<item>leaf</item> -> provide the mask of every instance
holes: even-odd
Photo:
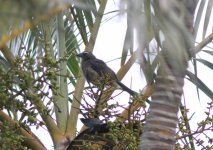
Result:
[[[124,42],[122,54],[121,61],[121,66],[125,63],[128,53],[129,49],[131,52],[133,49],[133,35],[134,37],[133,33],[134,35],[133,30],[132,15],[131,13],[133,13],[129,10],[130,8],[129,4],[128,6],[127,17],[127,28]]]
[[[207,5],[205,18],[204,23],[203,30],[203,34],[202,38],[204,39],[207,31],[208,26],[210,22],[210,20],[213,4],[213,0],[209,0]]]
[[[192,60],[193,65],[195,74],[196,78],[197,76],[197,66],[196,55],[195,55]],[[199,102],[200,100],[200,96],[198,87],[196,85],[196,88],[198,96]]]
[[[92,0],[84,2],[86,3],[88,9],[84,9],[83,11],[85,18],[85,19],[87,23],[88,28],[89,26],[90,34],[92,31],[92,29],[94,21],[93,14],[95,17],[97,9],[96,8],[95,2]]]
[[[77,8],[71,8],[71,12],[75,21],[76,24],[80,33],[81,37],[82,38],[85,45],[88,43],[87,34],[86,26],[84,21],[84,17],[81,9]]]
[[[198,31],[199,25],[200,27],[201,19],[202,15],[206,0],[201,0],[197,14],[195,21],[194,28],[194,34],[195,38],[196,38]]]
[[[213,51],[207,50],[202,50],[202,51],[207,53],[213,56]]]
[[[65,42],[66,47],[66,50],[69,56],[67,63],[68,70],[70,74],[70,76],[69,78],[74,87],[76,83],[75,80],[77,77],[79,70],[78,60],[76,58],[75,54],[79,53],[80,49],[79,45],[80,46],[82,44],[82,40],[77,40],[77,38],[79,34],[79,32],[74,22],[70,22],[73,21],[68,19],[68,18],[65,18],[64,24],[65,28],[65,38],[66,44]]]
[[[140,66],[144,74],[147,84],[148,84],[152,83],[155,76],[155,73],[154,72],[158,62],[158,60],[156,56],[154,60],[151,65],[150,62],[150,55],[148,54],[147,53],[146,57],[144,53],[142,57],[143,61],[140,62]]]
[[[75,85],[76,84],[74,79],[76,79],[80,69],[79,68],[78,62],[75,55],[71,55],[67,62],[68,67],[72,74],[72,77],[71,75],[70,80],[73,85],[74,87]]]
[[[5,0],[0,0],[1,5],[0,6],[0,15],[1,13],[0,21],[1,33],[1,37],[3,34],[7,34],[11,27],[16,28],[20,27],[24,20],[31,19],[33,15],[34,16],[40,16],[46,13],[49,11],[48,4],[49,4],[48,0],[29,1],[25,0],[17,1],[11,0],[3,1]]]
[[[78,34],[79,36],[79,31],[77,30],[73,30],[74,27],[75,29],[74,23],[73,25],[69,25],[69,22],[67,21],[66,20],[64,24],[65,28],[65,33],[66,49],[68,54],[70,55],[72,53],[77,53],[75,52],[79,51],[79,45],[81,45],[81,41],[83,40],[78,41],[77,38]]]
[[[87,22],[87,24],[90,30],[90,32],[92,32],[93,22],[93,20],[92,13],[89,11],[84,10],[83,13],[84,11],[84,15]]]
[[[206,60],[202,59],[194,59],[200,62],[206,66],[213,70],[213,63],[210,62]]]
[[[89,0],[88,2],[89,2],[91,6],[92,4],[92,11],[95,16],[97,14],[97,10],[96,3],[94,0]],[[100,3],[99,2],[99,4],[100,4]]]
[[[133,47],[132,43],[133,45],[132,40],[132,35],[131,37],[132,31],[130,31],[130,27],[127,27],[126,35],[125,38],[123,48],[121,60],[121,66],[125,63],[128,53],[128,51]]]
[[[191,72],[187,70],[186,73],[186,75],[190,78],[186,78],[193,83],[195,85],[202,91],[204,92],[202,93],[204,93],[211,99],[213,99],[213,92],[210,90],[212,89],[210,89],[196,76]]]
[[[196,61],[198,61],[211,69],[213,69],[213,64],[212,63],[207,61],[203,59],[193,59],[195,60],[194,63],[194,67],[196,67],[195,71],[195,75],[197,78],[197,66],[196,68],[197,64],[196,66]],[[200,101],[200,94],[199,96],[198,85],[197,87],[198,98]]]
[[[6,70],[10,69],[11,68],[11,64],[7,61],[0,55],[0,67],[2,67]]]

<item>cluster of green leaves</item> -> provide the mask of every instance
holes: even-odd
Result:
[[[1,67],[0,70],[0,79],[2,80],[1,85],[1,91],[0,98],[2,99],[0,107],[8,110],[8,112],[12,112],[13,116],[17,116],[17,112],[22,112],[21,116],[18,116],[17,120],[25,124],[36,125],[43,125],[37,118],[38,112],[37,108],[38,106],[36,101],[41,100],[46,103],[47,106],[53,102],[51,97],[53,92],[57,96],[57,88],[56,81],[58,69],[58,64],[66,58],[62,58],[57,62],[49,57],[47,56],[48,52],[43,51],[43,56],[39,57],[33,57],[31,51],[23,48],[21,52],[22,56],[18,55],[15,59],[14,66],[16,67],[11,67],[6,70]],[[51,108],[47,107],[47,109],[43,110],[43,114],[51,112]],[[27,115],[29,117],[25,120]],[[31,92],[34,91],[34,93]]]
[[[17,3],[16,8],[12,11],[4,8],[9,8],[14,4],[11,0],[3,4],[1,14],[4,14],[0,20],[7,18],[10,21],[6,22],[2,21],[0,24],[4,27],[1,37],[0,46],[5,45],[13,56],[15,56],[14,60],[5,57],[5,53],[1,54],[4,61],[1,61],[0,66],[0,79],[4,81],[0,86],[1,93],[0,98],[4,99],[0,103],[0,108],[6,110],[9,116],[13,119],[27,126],[34,125],[38,126],[46,125],[45,116],[50,114],[55,111],[56,120],[52,119],[47,120],[51,122],[49,125],[54,126],[54,122],[57,122],[56,128],[64,128],[61,130],[65,130],[69,114],[65,107],[68,109],[68,95],[67,91],[70,86],[75,87],[76,81],[79,71],[79,59],[74,55],[80,51],[80,46],[82,47],[88,44],[90,34],[93,28],[94,18],[97,13],[97,7],[101,3],[94,1],[82,1],[76,2],[72,5],[65,3],[59,3],[55,1],[43,1],[37,5],[33,2],[24,0]],[[14,13],[19,16],[16,18],[14,17]],[[23,9],[19,7],[23,5]],[[85,9],[79,8],[81,7],[85,7]],[[64,9],[64,13],[60,11]],[[68,80],[70,83],[66,84]],[[2,40],[3,38],[7,40]]]
[[[109,129],[109,133],[105,134],[111,138],[117,150],[118,149],[127,149],[136,150],[138,149],[139,139],[142,130],[142,126],[140,122],[130,123],[126,124],[122,122],[118,122],[112,123],[113,122],[108,122]]]
[[[9,122],[3,121],[5,122],[1,122],[0,131],[0,138],[1,148],[2,150],[6,150],[10,149],[12,150],[16,149],[29,150],[28,148],[22,145],[23,139],[24,138],[20,133],[20,127],[19,129],[18,125],[13,126],[13,124],[12,126]]]
[[[181,107],[181,112],[182,116],[179,119],[178,127],[177,138],[176,149],[190,149],[190,147],[194,149],[195,149],[196,145],[199,147],[200,146],[204,149],[210,150],[212,148],[213,141],[210,134],[208,133],[212,131],[212,123],[213,121],[212,116],[213,112],[212,110],[213,106],[213,102],[209,102],[206,109],[207,111],[205,112],[206,116],[204,119],[197,123],[198,126],[196,130],[191,130],[190,123],[192,117],[189,118],[187,115],[189,110],[182,106]],[[205,137],[205,141],[203,138],[201,137]],[[195,143],[191,141],[196,141]],[[195,135],[199,135],[200,136],[195,136]]]

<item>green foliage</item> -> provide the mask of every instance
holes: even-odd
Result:
[[[38,107],[42,107],[38,105],[38,101],[42,100],[46,102],[48,106],[53,102],[51,96],[53,94],[58,95],[57,88],[56,79],[58,75],[58,64],[62,61],[66,60],[66,58],[61,58],[60,60],[56,61],[48,56],[48,51],[42,53],[45,55],[42,57],[32,57],[31,51],[23,48],[20,53],[24,55],[15,57],[14,67],[10,67],[8,71],[6,71],[0,68],[0,80],[2,80],[1,85],[1,90],[0,97],[2,100],[0,103],[0,109],[6,109],[15,113],[20,112],[22,113],[21,117],[17,118],[19,121],[29,125],[42,125],[43,123],[37,119],[38,113]],[[51,108],[46,107],[48,108],[40,110],[44,114],[45,114],[51,111]],[[34,93],[30,92],[34,90]]]
[[[15,150],[19,149],[24,150],[29,150],[28,148],[22,145],[22,143],[24,140],[24,136],[22,136],[20,132],[21,132],[19,126],[17,125],[14,126],[12,125],[8,122],[4,121],[5,122],[1,122],[0,129],[0,138],[1,150]]]
[[[25,0],[15,1],[11,0],[3,1],[5,0],[0,0],[1,6],[0,5],[1,14],[0,21],[1,31],[3,34],[7,34],[10,29],[11,25],[12,26],[15,28],[19,27],[21,24],[23,20],[32,19],[33,16],[38,16],[44,13],[47,13],[48,1],[49,0],[40,0],[36,2],[32,0]],[[14,9],[11,9],[12,8]]]
[[[177,150],[184,149],[195,149],[195,147],[199,147],[199,146],[203,147],[203,149],[209,150],[212,148],[213,142],[211,135],[207,134],[212,131],[212,126],[213,118],[212,120],[213,108],[213,102],[209,102],[207,105],[206,111],[205,113],[206,115],[204,119],[197,123],[198,126],[196,130],[195,131],[191,130],[190,123],[192,117],[187,116],[188,110],[182,106],[181,109],[182,116],[179,119],[177,135],[177,139],[176,148]],[[204,136],[205,136],[205,140],[201,137]],[[195,135],[199,135],[200,136],[195,136]],[[192,142],[195,141],[197,142]]]
[[[138,148],[139,143],[139,139],[142,129],[142,125],[138,122],[139,123],[134,123],[134,125],[130,123],[126,124],[125,124],[121,122],[117,122],[115,123],[109,122],[108,124],[110,132],[106,134],[112,139],[116,148],[117,149],[126,149],[137,150]]]

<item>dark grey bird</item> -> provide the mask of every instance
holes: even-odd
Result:
[[[84,52],[77,55],[77,56],[81,57],[81,67],[84,75],[88,83],[91,83],[96,86],[100,89],[102,89],[106,86],[121,87],[122,89],[123,90],[127,92],[131,95],[133,96],[137,94],[136,92],[130,89],[118,80],[117,76],[116,75],[113,70],[108,67],[105,62],[101,60],[96,58],[91,52]]]
[[[102,125],[103,124],[104,124],[102,121],[97,118],[80,118],[81,122],[86,126],[90,128],[91,128]]]

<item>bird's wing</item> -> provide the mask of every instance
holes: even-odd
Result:
[[[84,68],[85,72],[84,74],[87,80],[88,81],[92,83],[97,86],[113,85],[117,82],[113,82],[118,80],[116,75],[113,71],[113,70],[108,67],[104,62],[104,61],[97,59],[90,59],[92,60],[87,60],[85,64],[87,65],[83,65],[85,69]]]
[[[103,73],[107,73],[108,71],[108,74],[110,70],[110,73],[113,72],[105,63],[105,62],[99,59],[92,59],[94,60],[90,61],[91,65],[91,68],[97,72],[101,77]]]

